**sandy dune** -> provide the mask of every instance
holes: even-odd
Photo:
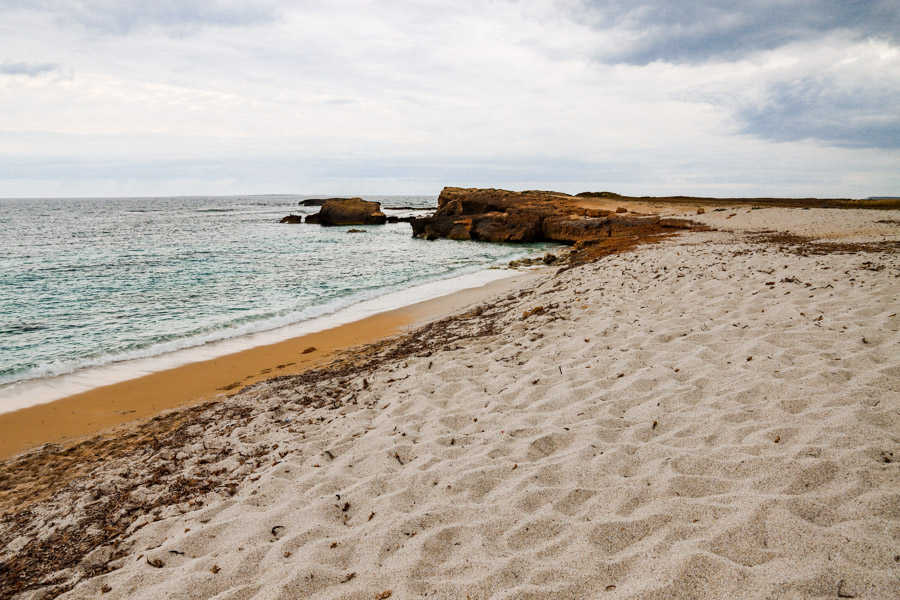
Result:
[[[160,508],[134,522],[119,548],[101,547],[62,576],[72,577],[115,556],[112,572],[84,580],[61,598],[140,598],[286,599],[291,598],[900,598],[900,257],[895,252],[797,255],[785,247],[750,241],[742,233],[693,233],[564,272],[550,271],[536,283],[473,312],[459,325],[476,336],[385,364],[378,372],[308,383],[288,378],[261,384],[228,401],[243,409],[198,427],[180,446],[105,465],[93,478],[41,509],[46,517],[70,504],[80,510],[137,473],[165,465],[189,478],[227,471],[230,482],[190,502]],[[704,215],[712,225],[744,231],[766,227],[810,235],[833,230],[899,240],[900,227],[874,223],[892,214],[873,211],[766,210]],[[168,489],[161,483],[131,493],[151,497]],[[35,530],[27,529],[6,548],[22,547]],[[319,409],[304,404],[319,396],[335,399]]]

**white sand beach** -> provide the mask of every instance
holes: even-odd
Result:
[[[46,540],[92,550],[44,579],[47,584],[17,596],[36,600],[55,588],[62,598],[187,599],[625,598],[900,598],[900,260],[896,211],[740,208],[695,217],[718,231],[687,233],[567,270],[550,267],[518,289],[370,350],[343,366],[259,383],[235,396],[193,412],[173,434],[146,439],[129,454],[97,462],[89,474],[28,508],[28,516],[0,523],[3,562]],[[822,238],[821,244],[757,234],[759,230]]]

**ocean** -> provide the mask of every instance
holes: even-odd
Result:
[[[283,215],[317,213],[318,207],[299,207],[300,195],[269,195],[265,196],[47,199],[0,199],[0,412],[55,399],[87,388],[301,334],[501,277],[502,271],[485,271],[543,247],[413,239],[409,223],[362,227],[366,233],[347,233],[348,227],[278,224]],[[435,196],[364,196],[390,206],[435,207]],[[384,210],[388,215],[413,215],[409,210]]]

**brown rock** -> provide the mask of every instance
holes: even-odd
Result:
[[[411,219],[413,236],[431,240],[441,238],[498,242],[520,242],[553,241],[575,245],[576,253],[570,255],[569,261],[579,262],[632,247],[642,239],[671,234],[671,229],[689,229],[698,225],[687,221],[627,213],[627,209],[621,208],[615,214],[592,203],[588,195],[577,197],[555,192],[539,191],[516,192],[497,189],[472,189],[447,187],[443,189],[438,199],[438,209],[432,215]]]
[[[280,220],[279,223],[296,224],[303,223],[303,215],[288,215]]]
[[[317,223],[328,226],[341,225],[365,225],[382,224],[386,223],[386,217],[380,209],[380,203],[367,201],[357,198],[347,199],[329,199],[324,202],[318,214],[307,216],[306,223]]]
[[[594,239],[603,236],[609,236],[610,220],[606,218],[597,218],[573,216],[561,216],[545,218],[542,225],[542,232],[545,240],[567,243],[573,243],[578,241]]]
[[[411,222],[414,237],[421,237],[427,239],[432,239],[445,238],[459,240],[468,240],[472,239],[470,233],[472,225],[472,219],[460,218],[451,215],[447,216],[443,215],[438,217],[412,218]]]
[[[583,192],[576,194],[577,197],[588,198],[601,198],[603,199],[620,198],[623,196],[617,193],[606,191],[600,192]]]
[[[697,224],[685,220],[672,218],[663,218],[658,221],[660,227],[667,229],[690,229]]]
[[[607,237],[614,237],[628,235],[637,235],[652,229],[657,229],[663,224],[659,217],[655,216],[639,217],[634,216],[628,217],[609,217],[610,231]],[[672,222],[677,223],[678,221],[673,219]]]
[[[322,206],[326,202],[330,200],[346,200],[350,198],[312,198],[310,199],[305,199],[299,202],[299,206]]]
[[[522,212],[503,213],[491,212],[472,219],[472,226],[469,232],[471,239],[492,242],[531,242],[540,240],[542,236],[541,227],[541,220],[539,216]]]
[[[617,207],[615,212],[620,214],[625,213],[629,212],[628,211],[626,208],[619,206],[621,207]]]

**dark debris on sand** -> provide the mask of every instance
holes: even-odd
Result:
[[[99,436],[72,446],[47,445],[17,457],[0,462],[0,540],[0,597],[5,598],[27,591],[42,589],[46,600],[55,598],[84,580],[115,570],[129,550],[122,543],[142,525],[138,520],[168,507],[200,508],[208,493],[234,495],[247,474],[235,476],[227,469],[214,469],[215,463],[236,454],[233,448],[210,449],[195,463],[210,467],[199,476],[184,478],[177,452],[199,443],[214,429],[221,438],[267,409],[244,404],[233,398],[170,412],[143,423],[128,432],[110,437]],[[241,391],[246,393],[265,386],[274,393],[281,389],[304,390],[295,403],[305,408],[337,409],[347,403],[356,403],[356,395],[383,365],[417,355],[428,356],[443,349],[452,349],[463,341],[498,334],[496,321],[518,297],[511,295],[504,300],[425,325],[413,332],[341,353],[329,365],[294,375],[276,377]],[[98,490],[91,476],[112,463],[123,465],[129,476],[118,480],[114,489]],[[275,448],[260,447],[256,452],[236,456],[244,464],[259,468],[281,459]],[[21,535],[29,540],[13,553],[6,546]],[[100,547],[107,550],[100,561],[86,561],[86,557]],[[91,501],[78,507],[70,500],[87,497]],[[67,516],[67,525],[53,526]]]
[[[900,251],[900,241],[886,240],[882,241],[862,242],[819,241],[812,238],[782,232],[766,231],[750,233],[749,238],[751,242],[776,246],[782,252],[806,256],[833,254],[882,253],[895,253]]]

